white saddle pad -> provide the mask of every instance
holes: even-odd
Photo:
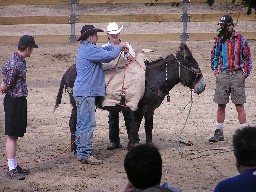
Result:
[[[145,88],[145,72],[146,67],[144,62],[146,58],[142,53],[139,53],[131,62],[127,64],[127,61],[123,58],[119,57],[115,60],[109,63],[103,65],[105,75],[106,89],[106,95],[102,103],[102,107],[106,107],[115,106],[119,105],[121,100],[122,87],[124,87],[124,91],[125,103],[132,111],[136,111],[139,101],[143,97]],[[128,67],[125,67],[126,63]]]

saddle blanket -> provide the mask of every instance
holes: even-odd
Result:
[[[106,95],[102,102],[102,107],[105,108],[111,107],[120,106],[121,100],[121,96],[127,107],[129,107],[132,111],[136,111],[138,106],[139,101],[140,101],[144,94],[145,88],[145,77],[146,67],[144,62],[146,58],[144,54],[140,53],[135,57],[130,62],[126,60],[121,56],[114,60],[109,63],[103,64],[103,69],[105,74],[106,90]]]

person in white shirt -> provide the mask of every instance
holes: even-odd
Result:
[[[109,138],[110,142],[108,146],[107,145],[107,150],[113,150],[121,147],[119,133],[119,112],[121,111],[115,110],[113,111],[109,111]],[[106,32],[107,32],[108,42],[101,47],[103,47],[111,49],[111,47],[119,45],[122,42],[119,36],[123,28],[123,26],[119,27],[116,22],[110,22],[107,27]],[[128,110],[129,111],[122,111],[124,117],[126,129],[129,138],[130,131],[133,115],[132,111]],[[130,44],[126,42],[126,46],[130,49],[126,52],[124,51],[120,53],[122,58],[123,57],[126,61],[135,57],[135,52],[131,45]],[[139,139],[137,136],[137,140],[139,143]]]

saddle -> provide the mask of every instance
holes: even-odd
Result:
[[[106,90],[106,95],[102,102],[102,108],[109,110],[129,110],[136,111],[140,100],[143,97],[145,89],[145,75],[146,69],[144,61],[145,61],[145,56],[140,52],[136,57],[128,61],[121,57],[120,57],[113,61],[109,63],[103,65],[103,69],[105,74]]]

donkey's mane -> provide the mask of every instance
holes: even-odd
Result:
[[[165,59],[161,57],[156,60],[152,61],[147,64],[149,66],[150,65],[154,65],[160,62],[161,61]]]
[[[170,54],[168,54],[165,58],[161,57],[156,60],[150,62],[146,65],[152,69],[160,66],[166,63],[165,62],[165,61],[172,56],[174,56],[173,52],[172,54],[171,52]]]

